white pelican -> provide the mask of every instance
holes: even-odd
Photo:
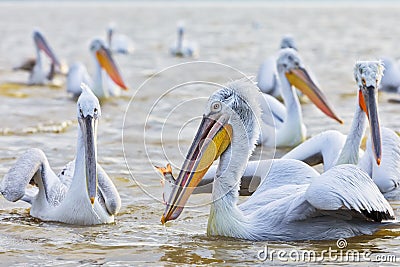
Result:
[[[386,57],[385,57],[383,58],[382,58],[385,69],[384,72],[384,76],[383,76],[381,81],[380,88],[379,89],[386,92],[395,93],[400,93],[400,69],[398,63],[394,60],[390,58]]]
[[[281,50],[278,55],[277,62],[277,69],[279,78],[281,85],[281,91],[284,101],[284,105],[273,97],[267,94],[260,96],[261,107],[263,111],[261,129],[261,133],[259,143],[271,147],[293,147],[304,141],[306,137],[306,128],[303,123],[301,107],[300,103],[294,88],[295,87],[308,96],[315,105],[328,116],[342,123],[342,121],[335,113],[328,103],[327,99],[309,75],[301,59],[295,50],[288,48]]]
[[[292,178],[299,179],[298,175],[286,169],[287,165],[278,172],[273,173],[277,176],[272,181],[264,176],[262,183],[250,198],[241,205],[237,205],[240,180],[259,134],[258,120],[261,112],[257,102],[259,92],[255,85],[241,80],[227,85],[213,94],[209,99],[203,118],[178,177],[171,193],[161,220],[162,224],[179,217],[188,198],[200,181],[214,160],[220,157],[212,193],[213,201],[211,205],[207,230],[207,234],[254,240],[289,240],[334,239],[372,233],[378,229],[381,221],[394,218],[393,210],[366,173],[352,165],[343,165],[335,167],[306,184],[294,185],[289,183]],[[308,173],[313,177],[315,173],[312,167],[302,164],[302,175]]]
[[[107,41],[109,49],[114,53],[127,54],[132,54],[134,51],[134,45],[131,39],[127,36],[122,34],[116,33],[115,32],[115,25],[111,23],[107,29]]]
[[[56,73],[57,69],[61,69],[61,64],[41,32],[37,30],[33,30],[33,39],[36,51],[36,58],[29,58],[27,59],[19,65],[13,68],[13,70],[22,70],[30,72],[28,81],[28,85],[43,85],[47,83],[53,79]],[[50,61],[50,66],[47,74],[44,68],[42,60],[42,51],[49,57]]]
[[[92,88],[95,95],[100,98],[106,98],[112,96],[116,96],[120,95],[120,89],[127,90],[127,88],[115,63],[109,50],[104,43],[104,42],[99,39],[94,39],[90,45],[90,50],[93,55],[96,69],[95,72],[94,80],[91,79],[85,66],[81,63],[75,63],[70,68],[67,77],[67,92],[71,93],[76,96],[80,95],[81,91],[80,83],[87,83]],[[112,84],[107,77],[111,78]]]
[[[269,94],[275,97],[281,97],[280,83],[276,65],[277,55],[268,58],[260,65],[257,76],[257,85],[263,93]],[[291,48],[297,51],[297,46],[292,36],[290,35],[285,35],[282,39],[280,45],[280,49]]]
[[[198,57],[199,51],[196,43],[184,39],[184,35],[185,29],[182,23],[179,23],[177,29],[177,38],[176,43],[175,43],[170,47],[170,51],[171,55],[178,57]]]
[[[81,95],[78,100],[77,105],[78,123],[79,121],[76,159],[66,165],[66,168],[57,176],[50,167],[47,159],[42,150],[34,148],[27,151],[22,155],[4,177],[1,184],[1,193],[7,200],[15,202],[21,199],[31,204],[30,215],[45,221],[54,221],[71,224],[86,225],[109,223],[114,222],[114,215],[119,211],[121,204],[120,196],[111,180],[102,168],[97,162],[97,125],[101,112],[99,102],[89,88],[83,86]],[[26,186],[32,181],[38,186],[38,190],[27,190]]]
[[[400,198],[400,193],[398,190],[400,183],[400,138],[393,130],[383,127],[380,130],[377,106],[377,93],[382,76],[384,67],[380,61],[361,61],[356,63],[354,70],[355,79],[357,83],[358,91],[358,97],[353,121],[348,135],[346,136],[339,132],[331,130],[319,134],[303,143],[282,157],[288,159],[296,159],[304,161],[312,165],[323,163],[325,171],[336,165],[343,164],[358,164],[360,168],[367,172],[387,198]],[[370,128],[370,133],[366,148],[366,152],[360,159],[360,147],[364,133],[366,129],[367,120],[369,120]]]

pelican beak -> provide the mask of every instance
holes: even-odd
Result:
[[[96,51],[96,57],[100,65],[107,73],[114,82],[123,89],[126,90],[128,89],[124,82],[116,64],[111,55],[110,50],[103,46],[101,48]]]
[[[190,148],[188,154],[180,172],[167,202],[166,207],[161,219],[162,224],[165,224],[167,221],[176,219],[182,211],[189,197],[204,176],[211,165],[228,147],[230,145],[232,133],[232,126],[227,123],[229,118],[223,115],[216,119],[204,116]]]
[[[85,145],[85,166],[87,187],[88,195],[92,205],[94,204],[96,198],[98,181],[97,180],[97,142],[96,138],[97,134],[97,118],[92,117],[91,115],[87,115],[86,117],[82,117],[78,120],[82,131]]]
[[[363,93],[363,90],[359,89],[359,104],[361,108],[366,114],[369,121],[371,137],[372,139],[372,147],[377,165],[380,165],[382,153],[381,142],[381,136],[379,120],[377,108],[377,104],[376,89],[374,86],[368,86],[364,85],[364,90],[366,94]]]
[[[334,119],[342,124],[343,122],[335,113],[330,105],[327,100],[327,99],[323,93],[314,82],[311,78],[306,69],[300,67],[290,70],[292,71],[286,72],[286,76],[290,84],[295,87],[308,96],[311,101],[324,113],[328,116]]]
[[[44,37],[40,32],[36,31],[34,31],[33,36],[34,41],[37,47],[45,53],[51,59],[52,63],[58,67],[62,66],[61,65],[58,59],[51,48],[48,44]]]

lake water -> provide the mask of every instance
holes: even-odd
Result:
[[[42,148],[56,173],[69,161],[73,159],[76,147],[76,103],[66,92],[63,78],[59,77],[61,86],[24,86],[28,74],[12,72],[11,68],[26,57],[34,55],[31,33],[34,27],[40,28],[59,57],[68,62],[83,61],[93,73],[92,59],[88,51],[88,44],[93,37],[105,37],[106,26],[113,21],[118,31],[131,37],[135,42],[135,52],[131,55],[117,55],[116,59],[129,89],[120,97],[102,102],[102,117],[99,122],[98,147],[99,161],[118,187],[122,200],[121,212],[117,215],[115,224],[90,227],[73,226],[39,221],[30,217],[27,210],[29,206],[21,202],[11,203],[0,197],[0,258],[3,265],[23,266],[28,265],[156,265],[192,264],[201,265],[234,265],[263,264],[257,257],[258,251],[263,249],[267,242],[254,242],[206,236],[210,195],[193,195],[188,204],[195,207],[185,209],[179,219],[164,226],[160,222],[162,211],[160,177],[152,165],[165,165],[168,161],[179,167],[193,137],[207,97],[217,88],[211,83],[222,83],[248,75],[256,75],[259,63],[277,51],[281,37],[289,32],[294,36],[304,61],[313,70],[322,88],[346,124],[340,125],[326,117],[311,104],[303,104],[303,114],[309,137],[326,129],[337,129],[347,133],[353,114],[356,90],[353,78],[353,67],[356,60],[375,60],[384,55],[399,58],[398,41],[400,30],[397,26],[400,6],[390,2],[381,6],[370,2],[364,5],[361,1],[350,4],[314,3],[280,4],[275,2],[180,4],[128,2],[116,3],[25,3],[0,2],[0,113],[0,177],[4,175],[19,156],[29,147]],[[396,227],[387,227],[373,236],[365,236],[349,239],[347,248],[371,251],[373,260],[380,256],[395,256],[400,260],[400,240]],[[171,57],[168,50],[175,37],[176,23],[184,19],[187,30],[187,38],[196,41],[200,49],[199,63],[181,64],[191,60]],[[399,131],[400,125],[400,105],[387,101],[395,96],[381,94],[379,102],[379,110],[382,125]],[[293,250],[313,250],[319,253],[330,248],[337,249],[336,241],[319,242],[268,242],[269,249],[282,250],[288,253]],[[257,148],[255,155],[269,157],[273,154],[272,150]],[[275,259],[272,263],[277,265],[296,264],[300,262]],[[399,203],[392,203],[398,215]],[[276,157],[281,155],[287,150],[277,150]],[[330,265],[334,260],[321,262]]]

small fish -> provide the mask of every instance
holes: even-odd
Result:
[[[169,195],[170,195],[175,184],[176,179],[174,177],[172,173],[172,168],[170,163],[169,163],[165,166],[167,167],[162,167],[154,166],[162,175],[161,183],[163,187],[163,201],[165,205],[168,198],[169,200]]]

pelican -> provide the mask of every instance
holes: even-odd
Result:
[[[343,165],[335,167],[320,176],[310,166],[302,165],[302,175],[309,173],[314,177],[309,184],[290,185],[291,178],[299,179],[296,174],[282,167],[280,172],[275,172],[277,184],[264,177],[261,184],[251,197],[241,205],[237,205],[240,180],[259,134],[259,128],[257,124],[261,113],[257,100],[259,92],[255,85],[242,80],[230,83],[210,96],[203,118],[168,200],[161,221],[164,225],[167,221],[176,219],[181,213],[190,195],[202,179],[213,161],[220,158],[212,191],[212,200],[206,234],[213,236],[224,236],[252,240],[289,240],[334,239],[372,233],[382,226],[381,221],[394,219],[393,210],[366,173],[353,165]],[[279,166],[279,160],[275,160]]]
[[[107,29],[107,41],[109,49],[114,53],[127,54],[132,54],[134,51],[134,46],[132,41],[128,36],[121,34],[119,34],[115,33],[115,25],[111,23]]]
[[[295,87],[310,98],[315,105],[328,116],[341,123],[343,122],[335,113],[322,92],[309,75],[300,57],[296,51],[288,48],[282,50],[278,53],[277,64],[277,70],[281,86],[281,91],[284,101],[284,105],[269,94],[262,94],[260,97],[261,106],[263,113],[261,127],[261,134],[258,142],[269,147],[293,147],[304,141],[306,136],[306,128],[303,123],[301,107],[300,103],[294,88]]]
[[[112,96],[119,96],[121,90],[119,89],[128,90],[115,63],[109,50],[104,43],[104,42],[99,39],[94,39],[90,45],[90,50],[94,58],[96,70],[94,80],[92,80],[85,66],[81,63],[74,63],[70,68],[67,77],[67,92],[72,93],[75,97],[81,94],[81,87],[80,85],[82,82],[87,84],[92,88],[95,95],[100,98],[106,98]],[[112,78],[113,83],[112,84],[106,77]]]
[[[277,98],[281,96],[280,83],[278,76],[276,64],[276,56],[271,56],[262,63],[259,68],[257,76],[257,85],[263,93],[269,94]],[[298,51],[298,49],[293,37],[290,35],[285,35],[282,39],[280,45],[280,49],[291,48]]]
[[[198,55],[198,48],[196,43],[189,41],[184,39],[184,34],[185,30],[183,24],[179,22],[177,29],[177,38],[176,43],[175,43],[170,47],[170,51],[171,55],[178,57],[197,57]]]
[[[380,86],[379,90],[392,93],[400,93],[400,69],[398,63],[394,60],[390,58],[386,57],[385,57],[383,58],[382,58],[385,69],[384,72],[384,77],[383,75]]]
[[[31,204],[30,215],[45,221],[55,221],[69,224],[86,225],[93,225],[114,222],[114,215],[119,211],[121,204],[120,196],[113,183],[101,166],[97,162],[97,124],[101,114],[99,102],[89,88],[83,85],[82,93],[77,102],[77,111],[79,125],[78,129],[77,152],[75,159],[66,165],[60,174],[56,175],[50,167],[47,159],[42,150],[35,148],[30,149],[23,154],[5,176],[1,183],[0,189],[3,196],[8,200],[13,202],[22,200]],[[31,182],[38,186],[38,190],[33,190],[25,187]]]
[[[319,134],[303,143],[282,157],[288,159],[296,159],[304,161],[312,165],[323,163],[325,172],[336,165],[343,164],[353,164],[357,165],[367,173],[371,177],[385,197],[391,199],[395,198],[400,200],[400,193],[398,190],[400,183],[400,138],[393,130],[384,127],[380,127],[377,108],[377,94],[384,68],[380,61],[360,61],[355,64],[354,74],[358,89],[358,97],[355,112],[350,130],[347,136],[337,131],[330,130]],[[369,137],[367,141],[365,152],[360,159],[360,147],[366,128],[367,120],[369,121],[370,131]]]
[[[37,30],[33,30],[33,38],[36,51],[36,58],[29,58],[27,59],[19,65],[14,67],[13,70],[22,70],[27,71],[30,73],[28,81],[28,85],[43,85],[47,83],[53,79],[57,69],[61,69],[61,64],[41,32]],[[43,52],[49,57],[50,61],[50,68],[47,74],[44,68],[42,60],[42,52]]]

